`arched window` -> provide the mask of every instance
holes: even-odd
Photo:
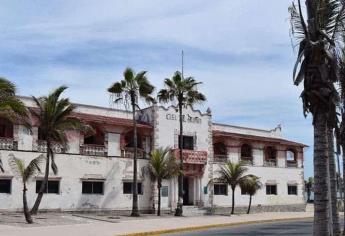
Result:
[[[0,137],[3,138],[13,138],[13,125],[9,120],[2,118],[0,118]]]
[[[288,167],[297,167],[297,154],[296,150],[295,150],[291,148],[289,148],[288,150],[287,148],[286,155],[286,162]]]
[[[227,149],[225,144],[221,142],[218,142],[214,144],[214,154],[217,155],[227,155]]]
[[[241,147],[241,158],[248,159],[252,159],[252,149],[250,145],[248,144],[243,144]]]
[[[271,146],[267,146],[264,151],[265,161],[264,159],[264,164],[267,166],[276,166],[277,162],[276,163],[277,155],[277,151],[275,147]]]

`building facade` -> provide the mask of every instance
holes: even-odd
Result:
[[[213,123],[211,112],[202,113],[189,107],[184,109],[184,124],[183,143],[179,143],[179,120],[176,108],[172,106],[167,108],[155,105],[147,108],[138,114],[138,178],[139,208],[144,211],[150,211],[155,208],[157,195],[156,185],[144,171],[151,150],[160,147],[170,147],[179,159],[178,147],[183,147],[184,172],[184,204],[215,209],[225,209],[231,205],[231,189],[223,184],[209,182],[217,176],[217,171],[228,160],[235,162],[242,161],[247,165],[248,173],[259,176],[264,187],[253,197],[253,206],[265,210],[303,209],[305,201],[304,197],[303,152],[306,145],[282,138],[280,125],[272,130],[263,130]],[[68,145],[64,146],[54,142],[55,161],[59,169],[57,176],[50,172],[48,186],[39,209],[71,211],[100,210],[130,210],[132,202],[133,154],[133,126],[130,112],[122,110],[77,104],[75,116],[91,126],[96,132],[91,136],[78,131],[67,131]],[[31,160],[47,150],[45,141],[40,139],[38,123],[33,121],[32,133],[22,124],[13,124],[6,120],[0,118],[0,151],[4,172],[0,171],[0,211],[14,211],[22,209],[22,184],[13,174],[8,163],[8,158],[12,155],[25,160],[26,164]],[[175,210],[178,198],[177,177],[163,182],[162,193],[162,209]],[[28,183],[28,201],[30,207],[33,203],[44,175],[40,174]],[[235,193],[237,206],[247,206],[250,197],[241,193],[241,189],[237,188]],[[35,107],[30,98],[21,97],[28,107]]]

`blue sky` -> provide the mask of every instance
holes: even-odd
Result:
[[[288,7],[292,0],[238,0],[198,1],[132,0],[124,1],[104,0],[46,1],[42,0],[26,1],[2,0],[0,7],[0,75],[14,81],[18,86],[20,95],[41,95],[62,84],[70,86],[67,95],[75,102],[109,106],[109,98],[105,90],[112,82],[121,79],[123,69],[128,66],[140,70],[147,70],[149,78],[156,87],[161,88],[163,79],[172,75],[175,70],[180,69],[182,48],[185,53],[185,74],[193,76],[205,84],[199,89],[207,95],[208,101],[200,109],[211,107],[215,121],[238,125],[269,129],[273,128],[278,124],[282,124],[284,137],[312,145],[312,132],[311,119],[303,117],[301,101],[299,97],[301,89],[292,85],[292,68],[297,54],[291,43]],[[312,147],[306,152],[305,172],[306,176],[312,175]]]

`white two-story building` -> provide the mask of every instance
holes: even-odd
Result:
[[[184,163],[184,204],[215,209],[219,211],[226,210],[231,204],[231,190],[228,186],[218,183],[210,184],[210,180],[217,176],[217,171],[228,159],[234,162],[243,161],[247,164],[248,173],[259,176],[264,187],[253,197],[253,210],[271,211],[296,210],[304,210],[303,150],[307,145],[284,139],[281,134],[281,127],[279,126],[271,130],[263,130],[213,123],[211,112],[204,113],[187,107],[184,111],[183,155]],[[129,111],[78,104],[75,116],[92,126],[96,131],[93,136],[85,136],[82,132],[67,131],[68,145],[54,144],[55,158],[59,171],[56,176],[51,171],[46,192],[39,209],[70,211],[101,210],[130,210],[132,202],[133,156],[132,140],[133,130],[132,115]],[[155,185],[143,169],[147,165],[150,150],[160,147],[171,147],[178,158],[179,138],[179,125],[178,114],[175,107],[164,107],[155,105],[144,109],[138,116],[138,144],[139,148],[138,171],[139,206],[142,211],[152,211],[157,202],[157,191]],[[0,153],[4,171],[0,171],[0,211],[13,211],[22,209],[22,188],[20,180],[16,179],[7,163],[10,153],[28,162],[46,151],[45,141],[40,139],[39,124],[35,121],[31,133],[21,124],[14,124],[4,119],[0,119]],[[167,210],[174,210],[177,204],[178,194],[177,178],[164,181],[162,189],[162,207]],[[28,201],[30,207],[34,201],[44,174],[40,174],[28,184]],[[236,188],[236,206],[244,208],[248,203],[249,196],[242,194],[240,188]],[[28,107],[35,107],[30,98],[21,97]]]

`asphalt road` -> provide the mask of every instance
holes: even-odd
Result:
[[[312,235],[312,220],[304,220],[300,221],[278,222],[273,223],[253,224],[237,226],[229,227],[216,228],[207,230],[199,231],[187,232],[181,233],[169,234],[165,235],[174,236],[205,236],[203,235],[222,236],[229,235],[233,236],[242,235],[240,236],[265,235],[269,236],[272,235],[297,236],[301,235],[305,236],[308,235]]]

